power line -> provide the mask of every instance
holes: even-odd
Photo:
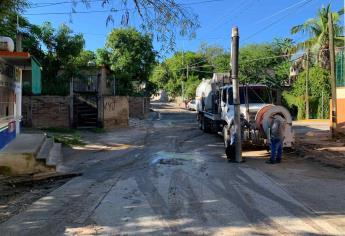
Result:
[[[81,3],[85,3],[83,0],[76,0],[74,1],[69,1],[53,2],[46,2],[36,3],[30,4],[32,5],[28,8],[32,8],[30,9],[38,8],[49,7],[59,5],[68,4]],[[105,0],[89,0],[87,3],[98,2],[102,2]]]
[[[263,22],[269,19],[274,17],[274,16],[278,15],[283,12],[293,8],[309,0],[303,0],[301,1],[296,3],[290,6],[280,10],[277,12],[271,15],[260,20],[255,23],[257,24]]]
[[[214,26],[209,30],[212,31],[213,31],[223,24],[223,22],[224,18],[225,18],[230,14],[235,13],[236,11],[241,9],[241,4],[245,2],[245,0],[241,0],[237,5],[232,8],[229,8],[230,11],[226,11],[224,14],[217,18],[216,22],[218,23],[212,25]],[[244,4],[243,6],[245,6]]]
[[[81,3],[85,2],[81,0],[71,1],[51,2],[41,3],[31,4],[34,5],[29,8],[33,8],[31,9],[38,8],[49,7],[58,5],[69,4],[77,3]],[[201,1],[197,1],[188,3],[181,3],[177,5],[186,5],[184,6],[192,5],[207,4],[205,3],[221,2],[226,0],[205,0]],[[86,3],[98,2],[102,2],[105,0],[91,0]],[[136,10],[136,8],[131,8],[129,9],[121,9],[131,11]],[[66,12],[65,14],[67,14]],[[68,14],[70,14],[69,12]]]
[[[81,14],[98,13],[102,13],[109,12],[107,13],[122,11],[127,10],[125,9],[111,9],[109,10],[103,10],[85,11],[80,11],[62,12],[56,12],[38,13],[24,13],[23,15],[29,16],[42,15],[64,15],[77,14]]]
[[[233,22],[234,18],[236,18],[240,16],[242,14],[250,9],[254,4],[251,4],[255,1],[254,0],[250,0],[252,1],[249,1],[238,8],[237,8],[231,13],[236,13],[234,12],[238,11],[236,14],[232,15],[230,19],[226,19],[224,22],[216,24],[210,31],[212,32],[216,32],[217,30],[221,29],[221,25],[222,26],[225,24]]]
[[[257,31],[243,40],[242,42],[246,42],[248,40],[252,38],[258,34],[266,30],[274,25],[278,23],[286,17],[291,15],[289,14],[285,14],[287,15],[283,15],[282,17],[266,26]],[[306,0],[308,1],[304,3],[297,11],[300,11],[302,8],[303,7],[312,2],[314,0]]]

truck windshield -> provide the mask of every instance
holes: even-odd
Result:
[[[267,87],[261,86],[256,86],[258,87],[252,86],[248,86],[248,103],[271,103],[270,95]],[[240,102],[241,104],[245,104],[245,96],[246,88],[247,87],[243,86],[239,88],[240,92]],[[232,88],[230,88],[228,89],[229,99],[229,104],[232,105],[233,105],[233,95]]]

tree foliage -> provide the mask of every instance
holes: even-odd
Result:
[[[139,20],[141,29],[146,33],[150,33],[158,41],[162,43],[162,50],[166,51],[170,51],[174,49],[176,37],[178,35],[194,38],[196,29],[200,27],[197,15],[193,13],[190,9],[185,6],[186,4],[178,2],[174,0],[119,0],[115,1],[103,0],[99,0],[100,4],[105,7],[116,4],[122,7],[120,8],[122,9],[112,8],[111,14],[107,17],[106,24],[114,23],[116,18],[121,17],[121,25],[126,27],[130,25],[132,13],[136,13],[139,17],[135,18]],[[90,6],[90,0],[83,0],[82,2],[88,6]],[[80,0],[72,0],[76,6]]]
[[[210,45],[206,43],[202,43],[199,48],[198,53],[202,54],[206,59],[208,63],[208,64],[212,66],[214,71],[217,72],[229,72],[230,66],[230,54],[224,50],[224,48],[218,45]]]
[[[120,73],[125,74],[133,80],[146,81],[150,73],[154,62],[156,54],[154,50],[153,51],[152,38],[148,35],[142,34],[133,28],[127,29],[119,29],[113,30],[110,34],[107,39],[106,47],[109,52],[110,65],[112,70],[116,73]]]
[[[200,82],[204,78],[211,78],[213,71],[213,67],[209,65],[208,61],[202,54],[188,51],[190,52],[179,52],[175,53],[172,57],[167,59],[163,62],[156,66],[152,74],[150,79],[153,83],[157,84],[157,88],[166,90],[170,96],[174,97],[177,96],[183,96],[190,99],[194,97],[196,87]]]
[[[82,50],[79,55],[75,58],[74,62],[77,67],[86,67],[90,64],[88,63],[96,63],[95,58],[96,60],[96,56],[94,52],[89,50]]]
[[[0,3],[0,28],[5,27],[8,22],[8,18],[9,16],[12,17],[19,13],[23,12],[23,10],[29,6],[29,4],[27,0],[1,0]]]
[[[308,81],[310,105],[310,116],[313,118],[327,118],[329,115],[329,102],[331,91],[330,76],[328,71],[318,66],[314,66],[309,69],[309,79]],[[297,106],[299,111],[298,118],[301,119],[305,117],[305,109],[306,77],[306,71],[299,74],[297,79],[294,83],[291,91],[284,96],[287,102],[288,107]]]
[[[284,50],[275,43],[265,44],[253,44],[245,46],[240,48],[239,65],[239,76],[240,80],[244,83],[260,83],[279,88],[282,84],[288,77],[288,73],[289,71],[287,67],[289,67],[288,58],[284,57]],[[286,63],[283,67],[282,63]]]
[[[119,94],[128,95],[133,91],[132,87],[135,80],[139,83],[147,82],[151,72],[155,63],[156,52],[153,50],[152,39],[149,35],[141,33],[133,28],[124,28],[122,29],[116,29],[111,32],[107,39],[105,50],[97,50],[97,59],[98,63],[107,63],[114,72],[119,83],[122,87]]]
[[[344,28],[341,23],[341,17],[344,13],[344,9],[342,9],[337,12],[332,12],[330,3],[328,5],[319,9],[317,13],[317,17],[309,19],[302,24],[292,27],[291,32],[293,34],[301,33],[309,35],[309,39],[296,45],[295,50],[304,49],[310,49],[314,52],[317,52],[317,57],[319,64],[322,68],[329,69],[330,67],[329,41],[328,13],[331,13],[333,22],[334,36],[334,41],[336,46],[343,47],[344,45]]]
[[[46,49],[44,56],[40,60],[43,69],[42,74],[43,81],[42,82],[43,94],[54,94],[65,95],[68,93],[69,79],[73,76],[78,75],[77,65],[74,58],[78,58],[84,47],[84,39],[82,34],[73,34],[73,31],[67,25],[61,25],[57,30],[52,27],[51,23],[44,23],[40,28],[40,40]]]

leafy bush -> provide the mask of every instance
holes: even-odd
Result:
[[[309,69],[309,92],[310,118],[329,118],[329,101],[331,92],[330,79],[329,72],[328,71],[317,66],[315,66]],[[297,79],[294,83],[290,92],[283,92],[283,98],[286,106],[291,109],[296,106],[298,109],[297,119],[302,119],[306,117],[305,110],[305,102],[306,80],[306,72],[304,71],[299,74]]]

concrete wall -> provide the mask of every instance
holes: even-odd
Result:
[[[345,87],[341,87],[337,88],[337,130],[340,132],[345,133]]]
[[[58,127],[69,127],[69,106],[70,98],[67,96],[23,96],[22,110],[23,118],[23,125],[29,127],[39,128]]]
[[[118,127],[127,127],[129,122],[129,101],[128,97],[112,96],[104,96],[102,100],[103,106],[103,127],[106,129],[110,129]]]
[[[143,119],[147,117],[150,111],[150,98],[146,97],[129,97],[129,117],[134,118],[138,118]]]

